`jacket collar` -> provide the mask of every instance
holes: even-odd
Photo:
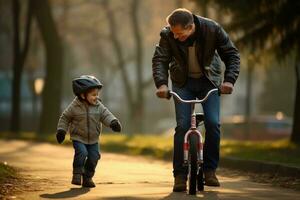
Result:
[[[96,104],[94,105],[92,105],[83,100],[81,100],[76,96],[73,101],[74,101],[76,105],[92,106],[99,106],[101,101],[98,97],[98,99]]]

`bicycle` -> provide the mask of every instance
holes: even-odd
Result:
[[[204,191],[203,164],[203,137],[201,133],[197,128],[200,123],[204,122],[204,113],[195,113],[195,105],[206,101],[210,94],[217,91],[220,93],[219,89],[215,88],[215,89],[210,90],[204,98],[200,100],[199,99],[193,100],[183,100],[179,95],[172,91],[167,92],[170,99],[173,96],[177,100],[182,103],[186,103],[191,104],[192,113],[191,114],[191,126],[185,135],[183,147],[184,151],[184,161],[183,165],[188,167],[188,191],[190,195],[196,195],[196,187],[198,191]]]

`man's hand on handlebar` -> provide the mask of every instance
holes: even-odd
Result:
[[[157,89],[156,93],[157,97],[162,98],[169,98],[169,89],[167,85],[162,85]]]
[[[233,84],[229,82],[226,82],[222,83],[222,84],[220,88],[221,92],[221,94],[231,94],[233,91]]]
[[[169,89],[167,85],[162,85],[157,89],[156,93],[157,97],[162,98],[170,99],[168,98],[170,98]],[[221,84],[220,90],[221,94],[231,94],[233,91],[233,84],[229,82],[225,82]]]

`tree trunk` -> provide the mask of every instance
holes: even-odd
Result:
[[[204,17],[208,17],[208,10],[207,6],[208,4],[208,0],[202,0],[200,4],[201,6],[201,15]]]
[[[10,130],[17,135],[20,132],[21,122],[20,116],[21,112],[21,105],[20,107],[21,99],[21,84],[23,68],[27,55],[29,47],[30,39],[30,33],[32,14],[31,4],[28,0],[28,8],[24,39],[24,46],[21,51],[20,38],[20,27],[19,29],[20,21],[20,4],[19,0],[14,0],[12,5],[13,19],[13,27],[14,31],[13,42],[13,72],[12,95],[12,99],[11,126]]]
[[[115,19],[114,14],[109,5],[109,1],[105,0],[103,0],[102,2],[101,0],[102,6],[103,6],[106,13],[107,19],[109,24],[108,24],[110,31],[110,39],[112,43],[113,48],[116,55],[117,63],[117,65],[121,71],[122,80],[124,85],[124,92],[127,100],[128,114],[128,123],[127,130],[130,132],[128,133],[132,132],[133,124],[132,116],[134,116],[135,103],[133,97],[132,89],[130,85],[129,79],[126,70],[126,63],[124,59],[124,56],[120,42],[119,43],[116,33],[117,33],[116,26],[117,28]]]
[[[296,94],[294,112],[293,121],[293,125],[291,137],[291,141],[295,143],[300,144],[300,62],[298,58],[295,65],[296,71],[296,77],[297,75],[296,84]]]
[[[142,38],[138,20],[138,13],[140,2],[139,0],[134,0],[132,1],[131,10],[131,18],[133,30],[133,34],[135,39],[135,43],[136,47],[135,46],[136,51],[135,55],[136,59],[136,70],[137,84],[136,82],[137,90],[137,97],[132,118],[136,125],[132,127],[134,132],[139,132],[139,133],[143,132],[143,121],[145,112],[144,109],[144,95],[143,90],[144,92],[143,83],[143,65],[142,61],[143,59],[143,55]]]
[[[177,8],[182,8],[183,6],[183,0],[175,0],[176,9]]]
[[[245,133],[244,137],[245,139],[249,139],[251,130],[251,114],[252,105],[251,107],[252,102],[251,97],[252,99],[252,89],[253,75],[254,67],[253,58],[251,54],[249,58],[248,57],[247,69],[247,73],[246,88],[246,92],[245,111]]]
[[[42,95],[42,108],[40,120],[40,125],[39,130],[40,134],[47,134],[55,131],[58,118],[60,114],[60,107],[62,86],[63,68],[63,54],[62,43],[57,31],[53,17],[51,13],[51,8],[47,0],[32,0],[33,4],[34,12],[41,35],[44,42],[46,53],[46,70],[45,83]]]
[[[13,13],[13,26],[14,30],[13,34],[13,47],[14,45],[13,52],[13,72],[12,93],[12,103],[11,122],[11,131],[17,135],[20,130],[20,93],[21,73],[22,73],[20,69],[20,48],[19,27],[19,23],[20,5],[18,0],[14,0],[13,3],[12,9]]]

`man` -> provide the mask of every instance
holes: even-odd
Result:
[[[222,94],[232,94],[234,84],[239,74],[240,62],[239,52],[229,38],[227,34],[219,24],[209,19],[194,15],[187,9],[180,8],[173,11],[166,19],[168,26],[164,27],[160,33],[160,39],[159,43],[156,47],[152,61],[153,75],[154,81],[157,88],[156,95],[160,98],[168,98],[168,76],[170,70],[170,76],[172,83],[172,90],[180,95],[184,99],[204,98],[208,91],[214,88],[220,88]],[[215,173],[218,166],[219,158],[220,132],[220,122],[219,118],[220,106],[220,97],[217,93],[213,93],[202,105],[205,117],[204,121],[206,130],[204,149],[204,172],[205,184],[209,186],[221,186]],[[184,136],[190,126],[190,121],[191,109],[190,105],[184,104],[175,101],[176,120],[177,124],[175,129],[174,142],[173,167],[174,183],[173,192],[186,191],[187,168],[183,166],[183,142]],[[225,64],[224,81],[222,77],[221,62],[220,57]]]

